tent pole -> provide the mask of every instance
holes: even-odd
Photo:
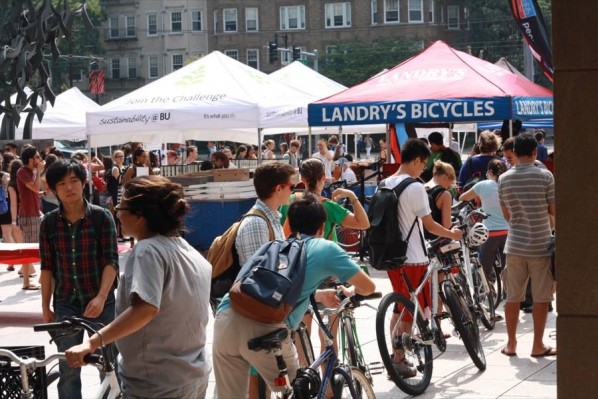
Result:
[[[90,198],[90,202],[94,201],[93,200],[93,190],[92,183],[93,185],[92,174],[92,169],[91,148],[90,137],[91,136],[87,135],[87,141],[88,161],[88,181]]]
[[[306,156],[310,157],[311,156],[312,140],[312,133],[311,126],[308,126],[308,155]]]
[[[513,137],[513,120],[511,119],[509,119],[509,137]]]
[[[262,128],[258,128],[258,152],[257,157],[258,161],[258,165],[262,163],[262,150],[261,152],[262,144]]]

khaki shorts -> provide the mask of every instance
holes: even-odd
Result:
[[[555,282],[551,273],[551,256],[539,257],[529,257],[506,254],[506,267],[502,274],[507,294],[506,302],[524,302],[527,283],[531,277],[531,286],[533,301],[540,303],[547,303],[553,301],[554,283]]]

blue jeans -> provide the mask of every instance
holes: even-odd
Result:
[[[115,318],[115,301],[114,294],[111,293],[105,303],[102,314],[98,318],[92,319],[86,318],[82,316],[85,310],[86,305],[73,304],[65,302],[55,301],[54,305],[54,309],[56,320],[60,321],[67,316],[73,316],[82,318],[90,322],[96,329],[100,329],[99,323],[106,325],[110,323]],[[58,384],[58,393],[60,399],[82,399],[81,391],[80,368],[70,368],[65,361],[59,361],[60,378]],[[83,331],[74,335],[61,337],[56,339],[57,348],[59,352],[63,352],[68,349],[83,342]]]

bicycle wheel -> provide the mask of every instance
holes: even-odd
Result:
[[[484,352],[480,341],[479,330],[477,323],[476,317],[470,310],[463,295],[457,291],[452,281],[446,280],[441,283],[441,288],[443,295],[443,301],[448,307],[454,326],[463,342],[466,349],[472,360],[478,369],[482,371],[486,370],[486,361]]]
[[[422,338],[427,340],[432,337],[427,323],[419,314],[414,315],[414,304],[403,296],[397,293],[390,293],[381,300],[376,317],[376,331],[378,344],[381,357],[389,376],[396,385],[404,392],[411,395],[418,395],[423,393],[430,384],[433,368],[433,355],[431,346],[420,343]],[[395,369],[394,354],[403,352],[406,364],[415,366],[417,373],[412,377],[401,377]]]
[[[375,399],[375,394],[371,383],[363,372],[357,368],[351,366],[350,370],[352,379],[352,384],[357,395],[355,399]],[[348,384],[345,383],[341,394],[339,399],[348,399],[353,398],[350,391]]]
[[[495,256],[494,266],[495,278],[495,282],[488,282],[494,287],[495,295],[496,294],[494,307],[497,309],[500,303],[504,298],[505,293],[504,293],[502,285],[502,270],[504,269],[504,265],[502,263],[502,259],[501,255],[498,251]]]
[[[479,316],[482,323],[488,330],[492,330],[495,326],[495,309],[496,295],[494,291],[494,287],[488,283],[484,286],[484,279],[483,270],[476,259],[473,265],[473,269],[474,299]]]
[[[358,252],[360,243],[360,236],[361,232],[360,230],[347,227],[337,224],[335,227],[337,239],[337,244],[348,252]]]
[[[299,356],[300,362],[300,367],[306,367],[314,362],[315,358],[312,345],[310,336],[306,326],[301,322],[299,327],[295,334],[298,334],[298,339],[294,340],[300,344],[300,348],[297,348]]]

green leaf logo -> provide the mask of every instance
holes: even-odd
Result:
[[[204,80],[206,74],[205,65],[199,65],[196,69],[185,74],[180,77],[174,84],[178,86],[186,87],[194,85],[199,83]]]

